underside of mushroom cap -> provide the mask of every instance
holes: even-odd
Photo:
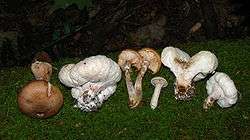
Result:
[[[155,86],[158,84],[162,84],[162,87],[166,87],[168,84],[168,82],[166,81],[167,80],[162,77],[155,77],[151,79],[151,84]]]
[[[136,67],[137,70],[140,70],[141,68],[142,59],[140,55],[135,51],[130,49],[125,49],[127,50],[124,50],[119,54],[118,59],[118,65],[124,70],[126,66],[128,63],[135,67]]]
[[[161,66],[161,59],[159,54],[154,50],[150,48],[144,48],[138,51],[138,52],[142,57],[143,61],[147,61],[149,64],[148,68],[153,72],[153,74],[157,73],[159,70]]]

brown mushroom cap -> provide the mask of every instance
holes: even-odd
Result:
[[[118,59],[118,63],[121,68],[124,69],[125,63],[128,62],[133,66],[136,67],[137,70],[140,70],[141,68],[142,59],[140,55],[135,51],[130,49],[125,49],[127,50],[124,50],[119,54]]]
[[[47,118],[54,115],[58,113],[63,104],[63,96],[58,88],[52,85],[51,86],[50,96],[48,96],[48,91],[49,85],[48,87],[48,82],[41,80],[35,80],[30,82],[23,87],[21,91],[18,95],[18,103],[20,111],[29,116],[37,118]]]
[[[149,62],[149,66],[148,67],[153,73],[154,74],[158,72],[161,66],[161,59],[159,54],[154,50],[150,48],[144,48],[138,51],[138,52],[142,57],[144,61],[148,61]]]

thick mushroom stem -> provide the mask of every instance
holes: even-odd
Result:
[[[141,70],[139,72],[135,82],[135,91],[133,97],[132,95],[130,99],[129,106],[132,108],[134,108],[138,106],[142,98],[142,81],[145,74],[148,68],[149,64],[149,62],[148,61],[144,61],[142,65]]]
[[[150,105],[152,109],[155,109],[157,107],[158,103],[159,96],[161,91],[161,88],[166,87],[168,84],[166,80],[164,78],[160,77],[156,77],[151,80],[152,85],[156,86],[155,87],[154,92],[151,99]]]

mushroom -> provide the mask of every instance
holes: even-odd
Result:
[[[25,85],[21,90],[18,95],[18,103],[20,111],[27,115],[31,117],[40,118],[47,118],[51,116],[56,115],[59,111],[63,104],[63,96],[58,88],[52,85],[48,82],[41,80],[34,80]]]
[[[52,65],[49,63],[45,62],[35,61],[33,64],[32,62],[31,69],[34,75],[36,80],[42,80],[49,81],[52,74]]]
[[[71,93],[73,97],[77,100],[76,106],[85,111],[95,111],[94,107],[90,110],[88,104],[92,104],[91,100],[98,100],[98,103],[96,101],[94,106],[100,107],[104,100],[108,98],[98,99],[100,93],[101,95],[103,90],[109,91],[108,95],[110,95],[108,97],[114,93],[116,88],[116,83],[120,81],[121,77],[121,71],[119,65],[111,59],[106,57],[107,56],[100,55],[96,55],[98,56],[92,56],[84,59],[76,64],[70,64],[63,66],[59,73],[59,78],[61,82],[65,85],[69,87],[72,87]],[[115,89],[113,90],[105,90],[110,87],[112,87]],[[87,98],[82,98],[86,95],[90,96]],[[97,104],[101,103],[100,105]]]
[[[194,82],[198,81],[204,78],[209,74],[214,72],[218,65],[218,60],[216,56],[212,53],[208,51],[201,51],[190,58],[188,54],[184,52],[177,48],[171,47],[167,47],[163,49],[161,56],[161,60],[164,65],[170,68],[170,69],[174,74],[176,76],[175,87],[175,98],[179,100],[189,100],[193,97],[195,93],[194,91],[195,87],[194,86]]]
[[[135,84],[135,94],[138,96],[142,96],[142,81],[145,74],[147,70],[148,69],[152,71],[152,74],[154,74],[158,72],[161,66],[161,59],[158,53],[154,50],[150,48],[144,48],[140,50],[137,52],[141,55],[142,59],[141,68],[137,76]]]
[[[141,101],[142,97],[141,95],[136,95],[134,86],[130,75],[132,65],[133,66],[138,70],[142,69],[141,68],[142,59],[140,55],[135,51],[134,50],[126,49],[121,52],[118,57],[118,63],[121,68],[125,73],[125,77],[126,83],[127,88],[129,97],[129,105],[132,109],[133,108],[139,105],[140,101]]]
[[[167,86],[168,84],[166,80],[162,77],[153,77],[155,78],[151,79],[151,83],[154,87],[155,85],[155,87],[153,95],[151,99],[150,105],[152,109],[155,109],[157,107],[158,103],[158,99],[160,94],[161,88],[163,88]]]
[[[217,101],[217,103],[220,107],[225,108],[230,107],[237,102],[238,96],[238,92],[236,88],[234,83],[227,74],[220,72],[216,72],[207,82],[206,88],[207,90],[207,94],[209,95],[205,100],[203,106],[204,109],[208,109],[212,106],[215,101]]]

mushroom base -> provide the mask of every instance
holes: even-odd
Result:
[[[183,101],[191,100],[192,98],[195,94],[195,88],[193,84],[186,86],[179,85],[175,85],[175,99],[178,100],[185,100]]]

